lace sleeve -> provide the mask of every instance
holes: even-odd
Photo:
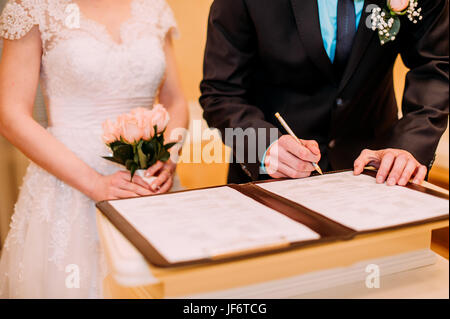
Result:
[[[11,40],[20,39],[30,31],[34,25],[38,25],[41,9],[40,0],[8,0],[7,4],[6,4],[0,17],[0,37]]]
[[[179,36],[178,27],[172,10],[168,4],[164,1],[164,3],[161,14],[160,19],[160,27],[162,38],[164,38],[169,34],[174,37],[178,37]]]

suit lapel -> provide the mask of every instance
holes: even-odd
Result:
[[[376,33],[376,31],[373,31],[370,27],[366,25],[366,21],[370,18],[371,12],[371,8],[374,4],[379,5],[380,0],[365,0],[364,7],[353,46],[348,62],[338,89],[342,90],[351,78],[355,72],[361,60],[364,55],[369,44]]]
[[[292,5],[293,10],[297,25],[298,31],[309,57],[322,72],[334,82],[337,82],[334,73],[333,66],[328,56],[323,44],[323,40],[320,25],[317,0],[290,0]]]

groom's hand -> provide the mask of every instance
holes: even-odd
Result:
[[[285,177],[294,178],[302,178],[310,176],[313,171],[315,170],[311,162],[319,162],[321,155],[319,147],[317,142],[313,140],[302,140],[304,146],[297,142],[294,138],[289,135],[283,135],[280,139],[271,145],[266,154],[265,162],[264,162],[267,173],[274,178],[281,178]]]
[[[410,180],[412,177],[415,184],[421,184],[425,179],[427,172],[427,167],[419,163],[412,154],[404,150],[396,149],[385,149],[376,151],[365,149],[354,163],[354,174],[357,175],[361,174],[365,167],[369,165],[379,169],[376,178],[377,183],[383,183],[387,180],[387,185],[392,186],[397,184],[404,187]]]

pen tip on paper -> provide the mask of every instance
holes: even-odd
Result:
[[[323,173],[319,165],[316,164],[314,165],[317,172],[321,175],[323,175]]]

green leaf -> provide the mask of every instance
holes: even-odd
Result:
[[[125,164],[127,170],[130,170],[133,164],[136,164],[133,160],[129,159],[131,160],[127,160]]]
[[[152,153],[154,152],[154,139],[149,140],[151,141],[145,141],[142,146],[142,150],[147,156]]]
[[[156,140],[152,139],[149,141],[145,142],[142,146],[142,150],[145,155],[146,155],[147,159],[147,167],[152,165],[151,163],[157,162],[155,160],[154,162],[155,154],[155,141]]]
[[[388,34],[381,34],[381,35],[378,33],[379,38],[382,45],[395,40],[400,30],[401,24],[400,18],[397,16],[393,16],[394,22],[391,29],[388,32]],[[387,20],[388,18],[389,20],[390,16],[386,18]]]
[[[127,160],[126,165],[127,170],[129,170],[131,174],[131,178],[130,182],[131,182],[134,176],[137,169],[139,168],[137,163],[132,160]]]
[[[125,164],[123,163],[120,161],[119,161],[113,157],[102,157],[105,159],[112,162],[123,165]]]
[[[165,162],[169,160],[170,158],[170,153],[166,151],[165,151],[160,155],[159,159],[160,161]]]
[[[132,159],[133,159],[135,163],[139,163],[139,158],[137,150],[137,146],[135,143],[133,146],[133,155]]]
[[[151,140],[142,142],[137,145],[137,152],[138,156],[135,160],[135,162],[140,163],[141,168],[146,168],[151,166],[155,164],[159,160],[165,162],[170,158],[170,154],[168,150],[178,143],[169,143],[164,146],[164,138],[163,134],[154,135],[154,136]],[[146,166],[144,167],[142,165],[144,158],[146,162]],[[153,128],[156,130],[156,126]],[[141,149],[141,152],[138,150]]]
[[[177,144],[178,143],[169,143],[167,144],[163,147],[167,150],[168,150]]]
[[[150,167],[154,165],[157,161],[157,157],[155,155],[153,158],[149,159],[148,163],[148,167]]]
[[[159,143],[163,145],[164,143],[164,136],[162,132],[161,134],[156,137]]]
[[[157,157],[158,155],[158,158],[161,152],[162,148],[162,147],[161,143],[157,142],[159,143],[155,143],[156,150],[155,151]]]
[[[137,150],[138,156],[140,168],[142,169],[146,169],[148,168],[147,165],[148,158],[144,153],[142,149],[142,143],[140,143],[139,145],[138,143]]]
[[[127,160],[133,158],[133,148],[131,145],[125,144],[121,144],[113,147],[112,152],[113,150],[113,157],[122,164],[125,164]]]
[[[109,146],[111,149],[112,151],[115,147],[126,144],[121,141],[116,141],[111,143],[110,142]]]
[[[119,142],[118,143],[114,143],[116,144],[112,146],[111,149],[114,152],[118,150],[127,148],[131,148],[131,145]]]
[[[392,35],[397,36],[400,30],[401,26],[401,22],[399,17],[394,17],[394,23],[390,32]]]

